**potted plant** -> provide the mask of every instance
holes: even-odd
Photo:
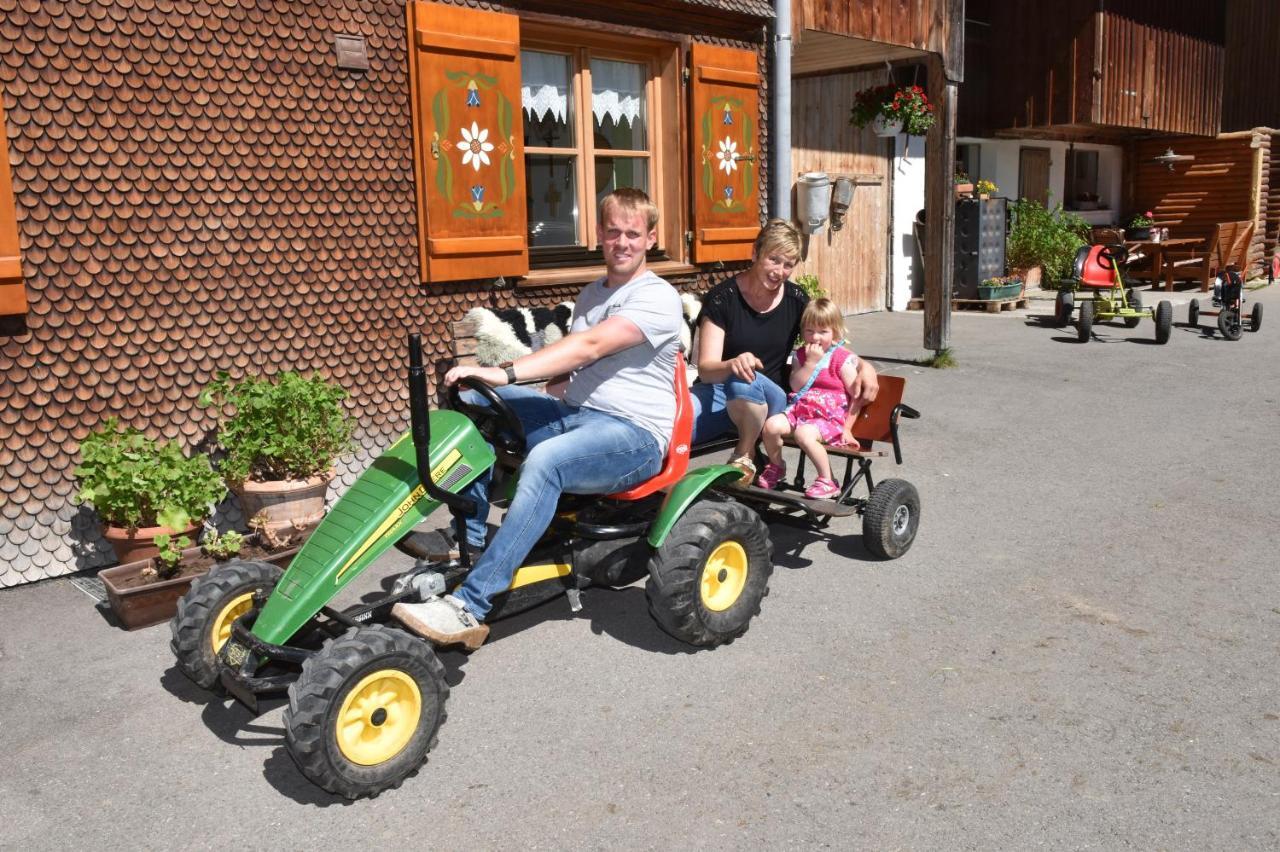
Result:
[[[1151,236],[1151,228],[1155,223],[1153,211],[1148,210],[1141,214],[1136,214],[1131,217],[1126,227],[1126,236],[1132,240],[1149,240]]]
[[[974,191],[980,199],[987,200],[994,194],[999,191],[999,187],[990,180],[983,179],[979,179],[974,187]]]
[[[985,279],[977,288],[979,300],[1004,300],[1017,298],[1021,295],[1023,288],[1023,279],[1016,275],[1008,275]]]
[[[103,534],[112,547],[120,563],[155,556],[161,546],[169,546],[177,535],[179,544],[194,532],[226,491],[220,476],[212,469],[208,457],[200,454],[187,459],[174,443],[156,443],[132,427],[123,430],[114,416],[85,438],[81,445],[82,463],[73,471],[81,483],[75,502],[91,504],[104,523]],[[164,536],[160,546],[155,540]]]
[[[224,370],[202,392],[198,400],[202,406],[216,405],[225,412],[232,410],[220,423],[218,441],[226,453],[219,470],[238,497],[251,525],[265,536],[282,537],[317,523],[325,512],[325,494],[334,474],[332,466],[337,457],[348,450],[354,426],[341,405],[347,394],[341,387],[315,374],[308,378],[292,370],[279,375],[275,381],[250,375],[233,382]]]
[[[1006,261],[1010,270],[1019,274],[1027,287],[1033,287],[1046,280],[1052,283],[1041,286],[1055,287],[1059,280],[1068,276],[1078,247],[1087,243],[1088,224],[1078,216],[1063,211],[1060,205],[1050,210],[1034,200],[1020,199],[1012,205],[1012,221],[1006,244]]]
[[[974,185],[972,180],[968,175],[961,171],[957,171],[953,177],[953,186],[956,199],[967,197],[974,191]]]
[[[870,125],[877,136],[893,136],[900,132],[920,136],[925,135],[935,121],[934,108],[920,86],[901,87],[890,84],[863,89],[856,94],[850,117],[851,123],[862,129]]]

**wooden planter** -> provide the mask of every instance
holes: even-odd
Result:
[[[97,574],[105,586],[109,604],[120,623],[127,631],[155,625],[170,620],[176,612],[176,603],[189,589],[193,581],[219,563],[183,576],[150,582],[139,581],[142,571],[152,564],[152,558],[146,558],[104,569]],[[285,568],[302,546],[298,545],[268,554],[264,560]],[[201,548],[196,546],[182,550],[182,561],[186,561],[201,556]],[[245,545],[257,544],[257,535],[245,536]]]

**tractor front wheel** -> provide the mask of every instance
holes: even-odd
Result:
[[[443,666],[427,643],[391,627],[375,625],[353,629],[328,643],[303,663],[301,675],[289,688],[289,703],[283,718],[288,751],[305,777],[324,789],[349,799],[376,795],[386,789],[396,787],[420,768],[437,739],[438,730],[446,718],[445,705],[449,690]]]
[[[1091,300],[1085,300],[1080,304],[1077,322],[1077,333],[1078,341],[1082,343],[1088,342],[1090,338],[1095,314],[1095,303]]]
[[[1219,330],[1226,339],[1230,341],[1238,341],[1242,335],[1241,322],[1238,311],[1224,307],[1219,314],[1217,325]]]
[[[1142,304],[1141,295],[1135,290],[1131,288],[1126,291],[1127,303],[1129,308],[1133,310],[1138,311],[1142,309]],[[1124,318],[1123,323],[1125,327],[1130,329],[1135,328],[1140,324],[1141,317],[1135,316],[1129,316]]]
[[[1250,315],[1250,332],[1257,332],[1260,328],[1262,320],[1263,310],[1263,304],[1255,302]]]
[[[1166,300],[1158,303],[1154,315],[1156,330],[1155,337],[1157,344],[1166,344],[1170,338],[1172,327],[1172,319],[1173,313],[1171,303]]]
[[[1198,325],[1198,323],[1200,312],[1199,300],[1192,298],[1188,306],[1188,324],[1193,326]]]
[[[252,608],[254,593],[272,590],[283,573],[279,567],[270,563],[254,561],[235,561],[215,568],[194,580],[189,590],[177,603],[176,614],[170,623],[171,647],[181,671],[199,686],[220,692],[218,652],[229,638],[233,622]]]
[[[903,555],[911,547],[918,529],[920,517],[920,499],[917,491],[911,483],[900,479],[888,479],[879,483],[872,492],[863,515],[863,544],[876,556],[886,559],[895,559]]]
[[[745,633],[768,591],[768,584],[772,569],[772,547],[767,527],[756,512],[737,502],[715,502],[704,500],[688,508],[650,559],[646,590],[651,614],[665,632],[679,640],[695,646],[713,647],[728,643]]]
[[[1069,324],[1074,307],[1074,297],[1072,292],[1068,290],[1060,290],[1056,298],[1055,309],[1055,319],[1056,323],[1059,328],[1065,327]]]

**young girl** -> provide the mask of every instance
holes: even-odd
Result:
[[[794,350],[790,378],[792,393],[787,409],[765,421],[762,438],[769,461],[757,480],[758,487],[772,490],[785,475],[785,464],[782,457],[783,437],[790,434],[817,469],[818,477],[804,493],[807,498],[828,499],[839,494],[840,488],[833,478],[824,444],[836,446],[858,445],[850,431],[863,402],[851,396],[858,367],[858,357],[843,347],[844,320],[839,308],[829,299],[819,298],[807,304],[801,319],[803,345]]]

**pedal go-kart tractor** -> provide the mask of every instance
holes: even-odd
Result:
[[[1076,307],[1076,293],[1080,294],[1077,330],[1078,340],[1083,343],[1090,340],[1094,323],[1121,319],[1126,328],[1136,328],[1143,318],[1155,319],[1155,341],[1163,345],[1169,340],[1172,328],[1172,304],[1166,300],[1160,301],[1154,310],[1142,307],[1140,295],[1134,289],[1125,287],[1120,268],[1127,259],[1127,249],[1121,245],[1081,246],[1077,253],[1073,268],[1075,288],[1059,290],[1055,306],[1055,317],[1058,328],[1070,324],[1072,314]]]
[[[1188,306],[1188,324],[1198,327],[1200,316],[1217,316],[1217,330],[1229,341],[1239,340],[1244,330],[1243,313],[1244,300],[1243,291],[1243,279],[1236,267],[1232,266],[1226,269],[1216,284],[1212,305],[1220,310],[1201,310],[1198,299],[1192,299]],[[1255,333],[1259,330],[1262,322],[1263,304],[1255,302],[1248,318],[1248,330]]]
[[[486,470],[495,467],[494,494],[511,493],[525,445],[521,423],[503,399],[484,383],[464,379],[489,405],[470,405],[451,388],[451,409],[429,411],[419,335],[409,335],[411,432],[392,445],[338,500],[284,572],[269,563],[238,561],[217,568],[193,583],[171,623],[172,647],[181,670],[202,688],[227,691],[254,710],[260,695],[288,691],[283,720],[287,750],[305,776],[322,788],[349,799],[374,796],[416,772],[435,743],[450,689],[432,644],[401,628],[389,615],[397,601],[415,601],[456,588],[471,567],[461,521],[476,508],[460,492]],[[625,586],[647,575],[648,610],[666,633],[693,646],[716,647],[744,634],[765,597],[773,567],[769,530],[758,514],[720,486],[740,477],[739,469],[721,463],[688,471],[692,413],[682,358],[676,360],[676,425],[663,469],[646,483],[608,497],[565,495],[550,529],[515,573],[509,589],[495,599],[488,620],[519,612],[564,593],[578,611],[581,590],[592,585]],[[372,562],[442,505],[448,506],[459,531],[460,557],[443,561],[421,560],[392,583],[390,592],[339,610],[329,604]],[[875,525],[892,529],[901,507],[874,500],[876,488],[867,511],[884,515]],[[904,552],[911,542],[898,537],[894,552]],[[508,463],[518,467],[502,482]],[[901,531],[914,537],[915,522]]]

